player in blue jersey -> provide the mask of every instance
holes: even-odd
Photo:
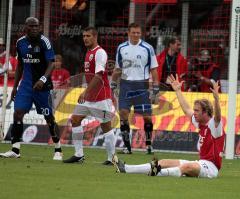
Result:
[[[128,36],[129,40],[119,45],[117,50],[116,59],[116,68],[113,73],[112,78],[111,87],[113,91],[117,88],[117,80],[121,75],[120,86],[119,100],[120,122],[120,127],[123,139],[126,149],[123,150],[123,153],[131,154],[131,144],[129,136],[130,130],[129,123],[128,119],[131,107],[134,106],[134,112],[143,116],[144,120],[144,128],[146,136],[146,141],[147,153],[151,154],[152,150],[151,141],[153,126],[151,115],[152,114],[151,103],[149,96],[149,83],[150,75],[152,76],[153,88],[153,94],[156,95],[159,90],[157,69],[158,65],[153,47],[149,44],[141,39],[141,35],[142,33],[140,25],[135,23],[131,23],[128,28]]]
[[[54,54],[51,44],[48,38],[41,34],[40,33],[39,22],[38,18],[30,17],[26,19],[25,26],[26,35],[18,39],[16,46],[19,64],[16,71],[14,85],[11,95],[11,99],[14,100],[14,120],[11,132],[12,149],[5,153],[1,153],[0,157],[11,158],[20,158],[20,142],[23,132],[23,118],[26,113],[28,113],[34,103],[38,114],[43,114],[49,128],[52,139],[55,144],[55,151],[53,159],[56,160],[62,160],[62,152],[60,144],[59,131],[53,115],[52,108],[49,102],[50,91],[52,88],[52,83],[50,78],[51,72],[53,68]]]

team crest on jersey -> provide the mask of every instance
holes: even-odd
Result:
[[[90,62],[93,58],[95,56],[92,54],[90,54],[89,59]]]
[[[40,47],[39,46],[35,46],[34,48],[34,52],[37,53],[41,52],[40,51]]]
[[[137,55],[137,59],[141,59],[141,55]]]

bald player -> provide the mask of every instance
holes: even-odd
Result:
[[[48,101],[52,84],[50,76],[53,69],[54,53],[49,39],[40,33],[39,20],[33,17],[28,17],[25,22],[25,32],[26,34],[17,40],[16,46],[19,64],[16,70],[13,91],[12,89],[11,98],[14,102],[14,108],[13,123],[11,131],[11,135],[12,149],[4,153],[0,153],[0,157],[9,158],[20,158],[20,143],[23,132],[23,119],[25,114],[29,112],[29,111],[34,103],[38,114],[42,114],[47,122],[52,139],[55,145],[54,155],[53,160],[62,160],[62,151],[61,149],[58,128],[53,115],[52,108]]]

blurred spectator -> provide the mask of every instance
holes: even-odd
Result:
[[[61,87],[61,88],[69,85],[70,81],[70,75],[68,71],[69,70],[67,70],[63,68],[62,67],[62,56],[60,55],[56,55],[55,57],[54,68],[53,73],[52,71],[51,77],[53,84],[54,88],[58,88]]]
[[[16,58],[10,55],[9,58],[10,63],[9,61],[8,76],[8,86],[13,86],[14,82],[14,77],[16,68],[18,64],[18,62]],[[6,52],[5,50],[6,48],[3,38],[0,38],[0,67],[4,67],[5,62]],[[4,76],[0,76],[0,86],[3,86],[4,80]]]
[[[181,48],[181,43],[180,38],[176,36],[173,36],[167,40],[166,45],[167,46],[158,56],[157,54],[157,59],[159,67],[158,68],[158,72],[160,83],[165,84],[167,89],[168,90],[172,90],[171,86],[169,85],[168,87],[167,77],[171,74],[178,74],[178,76],[181,80],[182,75],[187,74],[188,69],[187,62],[187,61],[180,52]],[[182,90],[185,90],[183,85]]]
[[[80,11],[85,10],[87,6],[87,0],[63,0],[62,3],[62,7],[66,9],[76,9]]]
[[[217,82],[220,78],[220,69],[219,65],[218,65],[212,61],[212,57],[208,49],[201,49],[198,57],[194,59],[190,65],[189,70],[192,77],[192,82],[190,79],[189,84],[189,91],[207,92],[211,92],[210,88],[212,87],[214,82]]]

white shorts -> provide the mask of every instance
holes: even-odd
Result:
[[[198,177],[209,178],[216,178],[218,175],[218,170],[216,166],[210,161],[206,160],[198,160],[194,161],[184,160],[180,160],[180,165],[184,164],[185,163],[198,163],[200,166],[200,172]]]
[[[107,99],[105,100],[94,102],[85,101],[84,103],[78,104],[77,105],[74,110],[73,115],[91,116],[96,118],[100,123],[105,123],[111,121],[115,115],[115,108],[111,99]]]

